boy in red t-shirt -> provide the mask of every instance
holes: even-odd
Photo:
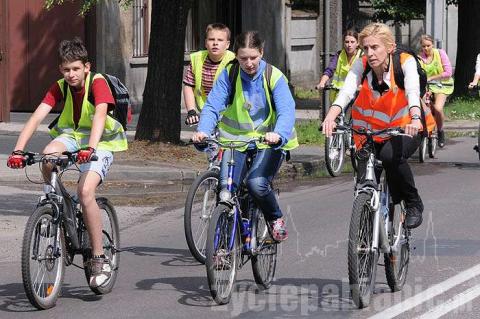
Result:
[[[113,160],[113,152],[127,150],[127,144],[126,136],[121,124],[106,114],[116,104],[106,81],[100,74],[90,75],[90,66],[86,49],[79,37],[73,40],[65,40],[61,42],[59,49],[60,64],[59,68],[63,78],[52,85],[44,98],[25,125],[18,139],[12,155],[8,158],[7,165],[11,168],[23,168],[25,164],[24,150],[28,142],[39,125],[58,102],[64,101],[64,107],[56,125],[49,133],[55,138],[43,150],[43,154],[60,154],[65,151],[73,152],[78,150],[78,158],[79,168],[81,173],[77,190],[92,248],[92,275],[89,282],[90,287],[98,287],[106,284],[111,275],[111,268],[110,263],[103,250],[102,218],[95,196],[96,187],[104,180]],[[48,183],[52,167],[46,164],[41,168],[45,179]],[[88,98],[90,94],[85,97],[85,91],[92,90],[93,102]],[[98,157],[98,161],[89,161],[94,153]],[[91,86],[87,85],[93,81]]]

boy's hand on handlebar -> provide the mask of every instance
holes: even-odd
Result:
[[[404,130],[406,135],[416,136],[420,130],[421,131],[423,128],[423,126],[420,119],[415,119],[411,121],[411,123],[406,125]]]
[[[86,147],[88,148],[83,149],[78,152],[77,158],[77,162],[80,164],[86,163],[91,161],[92,156],[95,154],[95,149],[91,147]]]
[[[26,163],[26,157],[24,156],[22,151],[14,151],[8,158],[7,162],[7,166],[10,168],[15,169],[19,169],[25,167]]]
[[[189,110],[187,114],[187,116],[185,120],[185,124],[188,125],[193,125],[198,124],[199,120],[199,117],[197,112],[195,111],[197,110]]]
[[[200,143],[208,137],[205,133],[201,132],[195,132],[192,137],[192,141],[195,143]]]
[[[273,145],[278,144],[281,142],[281,138],[279,134],[274,132],[268,132],[265,134],[264,143],[266,144]]]

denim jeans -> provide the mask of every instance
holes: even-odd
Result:
[[[233,150],[233,158],[235,162],[233,185],[233,191],[237,190],[242,180],[244,180],[250,194],[254,199],[257,205],[262,211],[265,217],[268,221],[282,217],[282,213],[278,204],[274,191],[271,186],[271,184],[282,163],[286,152],[280,149],[276,150],[272,148],[266,149],[249,149],[243,152]],[[220,171],[220,184],[222,189],[227,188],[228,166],[228,161],[231,159],[232,151],[226,150],[223,156]],[[253,161],[247,172],[246,157],[252,155]]]

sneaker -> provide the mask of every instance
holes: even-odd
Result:
[[[443,148],[445,144],[445,135],[443,129],[442,131],[438,131],[438,146],[441,148]]]
[[[418,228],[416,227],[420,226],[423,220],[422,214],[423,212],[423,204],[420,204],[420,205],[409,207],[406,208],[406,219],[405,224],[406,228],[411,229]]]
[[[90,260],[91,274],[89,282],[89,287],[95,288],[103,286],[110,279],[112,270],[110,262],[108,257],[102,257],[98,258],[93,258]]]
[[[271,230],[271,234],[273,239],[278,242],[286,240],[288,237],[288,233],[285,226],[285,222],[283,218],[279,218],[277,219],[269,222],[269,223]]]

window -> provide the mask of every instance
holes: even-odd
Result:
[[[133,57],[146,57],[148,54],[149,32],[149,13],[148,0],[134,0],[133,9]]]

